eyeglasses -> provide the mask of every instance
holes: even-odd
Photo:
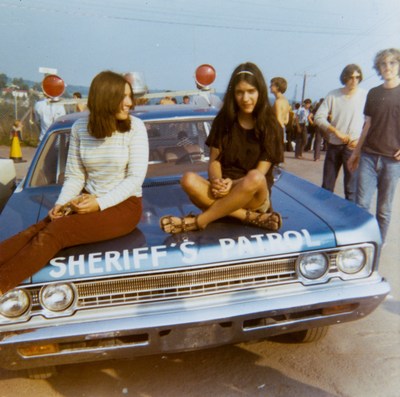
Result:
[[[361,76],[359,75],[355,75],[357,76],[350,76],[349,75],[348,80],[360,80],[361,78]]]

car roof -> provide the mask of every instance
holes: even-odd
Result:
[[[134,116],[138,117],[144,121],[149,120],[157,120],[179,118],[206,118],[208,117],[213,118],[218,113],[219,109],[212,107],[201,107],[193,105],[141,105],[136,107],[131,113]],[[88,112],[80,112],[76,113],[71,113],[57,119],[50,129],[51,130],[56,130],[70,128],[76,120],[88,114]]]

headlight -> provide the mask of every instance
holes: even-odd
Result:
[[[70,285],[66,284],[53,284],[43,287],[40,293],[40,297],[42,305],[48,310],[57,312],[62,311],[68,308],[73,303],[75,295],[74,291]]]
[[[358,272],[363,268],[366,263],[366,256],[364,250],[360,248],[355,248],[351,249],[345,250],[339,252],[337,258],[337,266],[339,270],[347,274],[354,274]]]
[[[315,280],[320,278],[324,276],[328,271],[329,265],[329,261],[326,255],[322,253],[314,253],[312,254],[308,254],[300,256],[298,260],[298,270],[303,277],[311,280]]]
[[[29,308],[31,304],[30,297],[26,291],[22,290],[12,290],[7,293],[1,298],[0,303],[0,314],[6,317],[10,317],[14,318],[23,315]]]

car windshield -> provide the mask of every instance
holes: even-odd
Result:
[[[209,148],[204,144],[209,133],[212,120],[197,119],[180,121],[174,120],[167,120],[145,121],[149,139],[149,166],[147,178],[174,175],[180,175],[189,170],[197,172],[206,171],[209,154]],[[69,129],[50,134],[39,156],[29,183],[33,187],[51,185],[63,185],[69,140]]]

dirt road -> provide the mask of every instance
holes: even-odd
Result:
[[[400,246],[398,242],[400,227],[400,191],[398,190],[394,205],[394,213],[387,243],[381,259],[381,274],[388,279],[392,287],[392,294],[373,314],[357,322],[333,326],[325,339],[313,344],[288,344],[272,340],[249,343],[189,353],[147,357],[124,361],[108,361],[59,367],[58,376],[45,380],[28,380],[17,373],[0,370],[0,397],[115,397],[124,396],[147,397],[250,397],[255,396],[278,397],[400,397]],[[285,168],[315,183],[320,184],[322,172],[322,162],[311,162],[311,154],[306,153],[305,160],[294,160],[292,153],[287,153]],[[27,158],[32,155],[31,149],[23,149],[23,155]],[[342,195],[341,178],[338,182],[338,193]],[[25,166],[19,164],[20,173]],[[0,147],[0,157],[5,156]]]

